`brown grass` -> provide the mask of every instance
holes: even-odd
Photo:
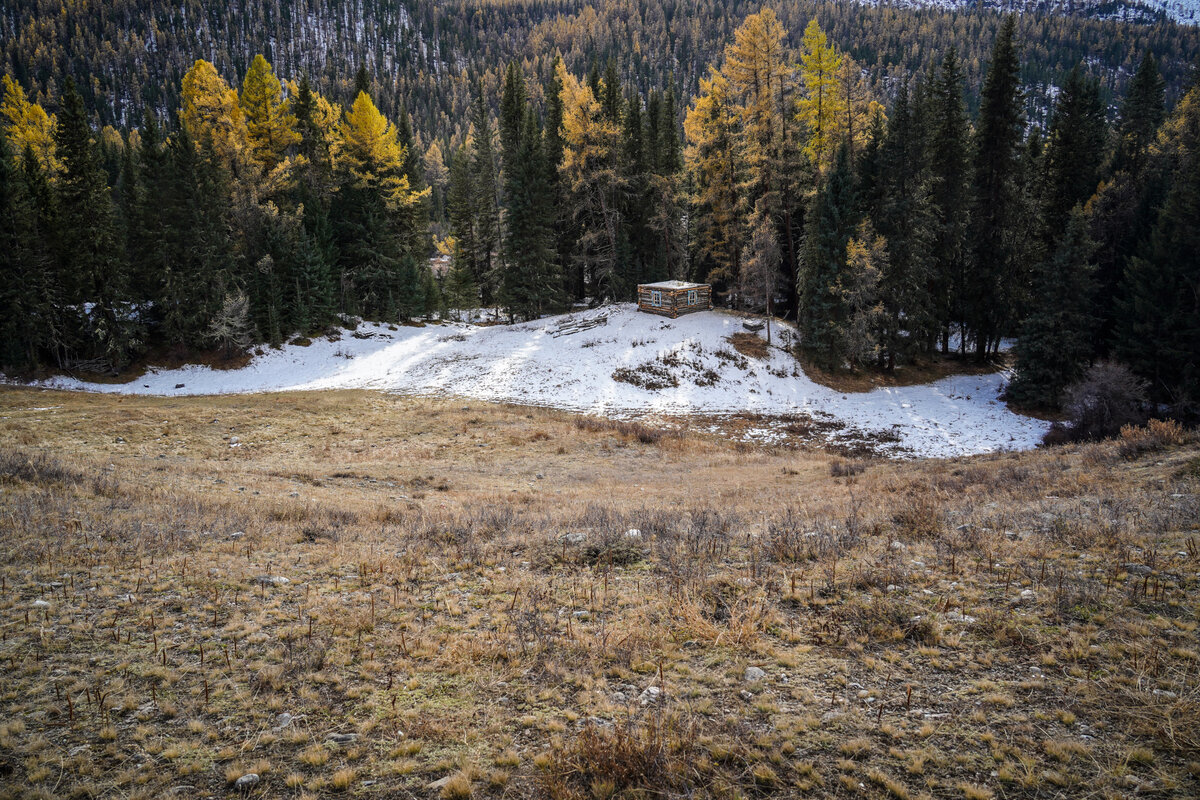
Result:
[[[976,362],[973,358],[962,358],[955,354],[936,354],[918,359],[911,363],[898,365],[892,372],[868,368],[848,370],[826,370],[801,355],[799,360],[805,374],[815,382],[841,392],[852,393],[865,393],[881,387],[911,386],[930,383],[954,375],[980,375],[993,373],[1005,365],[1007,357],[1003,356],[997,361]]]
[[[183,784],[195,795],[223,795],[240,775],[255,772],[261,796],[700,797],[827,795],[872,797],[1200,795],[1200,685],[1196,574],[1200,573],[1200,446],[1185,433],[1146,431],[1110,443],[940,461],[838,461],[822,453],[756,447],[650,422],[613,422],[536,409],[347,392],[180,399],[118,397],[1,389],[0,406],[0,796],[164,796]]]

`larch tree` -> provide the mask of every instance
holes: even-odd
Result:
[[[239,105],[244,115],[251,158],[258,167],[260,174],[268,173],[280,162],[286,150],[300,142],[300,135],[297,131],[297,119],[291,104],[283,100],[281,83],[262,54],[256,54],[244,79],[239,99]]]
[[[620,252],[619,244],[621,224],[620,200],[626,184],[619,168],[620,128],[598,101],[591,88],[568,73],[560,66],[564,112],[563,121],[563,159],[560,170],[567,188],[574,219],[579,226],[578,257],[586,270],[588,291],[595,300],[612,297],[618,272]]]
[[[22,87],[11,76],[5,75],[0,80],[0,124],[9,143],[10,156],[15,164],[20,165],[26,147],[32,152],[47,176],[53,177],[57,173],[59,165],[55,155],[54,133],[56,122],[54,115],[49,114],[38,104],[28,100]]]
[[[692,184],[694,217],[695,277],[712,284],[714,293],[727,295],[731,291],[736,291],[745,236],[742,193],[744,167],[738,135],[736,110],[727,78],[713,69],[709,76],[700,79],[700,90],[688,110],[684,123],[687,145],[685,157]]]
[[[181,95],[182,105],[180,120],[193,142],[232,176],[235,186],[250,179],[253,173],[245,117],[239,102],[237,93],[218,73],[210,62],[198,59],[183,77]]]
[[[840,89],[839,75],[843,58],[829,40],[814,17],[805,29],[801,44],[800,68],[804,91],[799,103],[799,119],[807,128],[807,141],[803,151],[822,173],[831,165],[838,146],[840,122],[843,116],[845,102]]]

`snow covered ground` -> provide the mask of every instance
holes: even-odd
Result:
[[[720,312],[703,312],[672,320],[637,312],[633,305],[620,305],[510,326],[479,327],[462,324],[400,327],[364,322],[337,340],[317,339],[307,346],[289,345],[257,355],[245,368],[223,371],[200,366],[150,372],[128,384],[94,384],[60,376],[42,384],[56,388],[166,396],[344,388],[367,388],[406,393],[448,395],[545,406],[611,416],[756,414],[770,416],[802,415],[893,443],[891,449],[916,455],[945,456],[1034,447],[1047,428],[1044,422],[1012,413],[998,398],[1007,378],[1004,374],[950,377],[929,385],[877,389],[867,393],[842,393],[817,384],[802,373],[792,356],[776,348],[763,361],[740,355],[726,338],[743,330],[741,318]],[[775,341],[793,334],[790,328],[776,326]],[[773,437],[769,423],[759,433],[759,439]]]

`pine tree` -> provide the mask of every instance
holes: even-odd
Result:
[[[1062,88],[1054,113],[1045,154],[1043,218],[1047,239],[1051,243],[1057,243],[1062,236],[1074,206],[1086,203],[1095,191],[1099,182],[1108,132],[1097,80],[1087,79],[1076,64]]]
[[[554,259],[553,210],[546,202],[549,190],[548,171],[544,156],[540,131],[532,108],[527,107],[512,162],[506,165],[505,180],[505,194],[508,202],[506,252],[502,277],[499,288],[499,299],[510,315],[524,319],[533,319],[558,302],[561,282]]]
[[[1059,406],[1065,389],[1081,378],[1092,356],[1095,319],[1092,315],[1094,286],[1092,256],[1095,248],[1088,235],[1086,216],[1078,205],[1071,213],[1054,257],[1041,265],[1035,277],[1032,311],[1023,323],[1014,350],[1017,360],[1016,373],[1007,391],[1008,398],[1024,406],[1054,409]]]
[[[1015,18],[1010,16],[1005,19],[994,47],[992,61],[988,68],[981,98],[981,108],[975,137],[974,180],[971,226],[972,265],[963,292],[964,320],[974,341],[977,358],[983,359],[1010,328],[1016,312],[1004,286],[1008,283],[1020,283],[1027,266],[1021,263],[1014,242],[1028,234],[1018,229],[1018,186],[1022,163],[1021,142],[1025,122],[1015,42]]]
[[[964,84],[956,50],[952,47],[943,58],[936,79],[930,86],[930,118],[928,145],[925,160],[930,169],[932,213],[938,222],[932,245],[932,290],[936,304],[934,312],[942,332],[942,350],[948,350],[951,322],[963,327],[963,296],[968,277],[969,179],[970,171],[969,146],[970,127],[964,99]],[[960,338],[960,346],[965,346],[965,336]]]
[[[472,146],[471,150],[472,196],[471,206],[474,218],[475,282],[481,289],[482,302],[489,306],[494,300],[500,273],[500,246],[501,228],[497,163],[495,149],[495,136],[481,87],[477,84],[472,122]]]
[[[244,80],[239,101],[245,120],[251,158],[258,167],[260,174],[266,174],[279,163],[285,151],[300,141],[300,136],[297,132],[297,119],[289,105],[282,100],[282,87],[271,66],[262,55],[258,53],[253,60]]]
[[[1111,172],[1125,171],[1135,178],[1139,177],[1145,165],[1147,156],[1164,116],[1164,99],[1165,83],[1160,73],[1152,52],[1147,51],[1126,91],[1126,95],[1121,108],[1116,147],[1112,157]]]
[[[476,216],[474,204],[474,191],[470,169],[470,157],[464,144],[458,148],[452,156],[449,177],[448,210],[453,251],[450,271],[446,279],[445,298],[450,307],[457,309],[475,307],[480,303],[479,290],[476,277],[481,271],[475,234]]]
[[[832,171],[814,198],[808,215],[801,260],[798,293],[800,300],[800,327],[801,345],[817,363],[827,369],[840,368],[848,355],[846,347],[850,310],[840,286],[845,276],[848,245],[858,225],[855,192],[847,145],[842,145],[838,150]]]
[[[127,274],[117,233],[115,215],[105,173],[100,164],[82,100],[71,79],[64,83],[61,111],[55,133],[56,151],[62,163],[62,173],[57,185],[57,214],[55,238],[60,276],[70,276],[69,297],[80,309],[89,355],[114,371],[126,366],[139,341],[139,331],[129,307]]]
[[[1150,382],[1154,397],[1194,413],[1200,398],[1200,364],[1195,355],[1200,352],[1200,224],[1200,103],[1200,86],[1193,87],[1181,101],[1164,130],[1164,146],[1181,153],[1167,199],[1142,252],[1131,260],[1120,291],[1123,301],[1117,323],[1117,352],[1136,373]]]
[[[42,238],[44,233],[40,226],[35,201],[25,176],[12,155],[4,129],[0,125],[0,371],[22,373],[34,370],[40,363],[53,337],[55,289],[51,282],[50,261]],[[28,163],[37,170],[39,161],[31,146],[27,145]]]

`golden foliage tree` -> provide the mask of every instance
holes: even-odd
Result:
[[[845,102],[839,84],[839,72],[842,67],[843,58],[829,41],[815,18],[809,22],[803,35],[800,65],[805,92],[799,103],[799,119],[807,126],[808,136],[805,152],[809,159],[823,171],[831,165],[837,149],[839,122],[844,115]]]
[[[56,118],[48,113],[38,104],[28,100],[22,87],[8,75],[4,75],[0,84],[3,89],[3,95],[0,99],[0,120],[13,155],[19,162],[26,148],[30,149],[47,175],[52,176],[57,173],[59,165],[55,155],[54,132]]]
[[[244,115],[251,156],[261,173],[266,173],[278,164],[287,148],[297,143],[300,137],[296,129],[296,118],[290,107],[282,98],[282,87],[271,66],[262,55],[258,54],[254,59],[244,79],[239,104]]]
[[[397,211],[408,207],[419,201],[428,191],[414,192],[404,171],[406,149],[399,141],[397,128],[380,112],[365,92],[360,92],[337,130],[333,153],[337,167],[348,174],[354,187],[377,190],[392,210]]]
[[[188,134],[202,149],[210,152],[212,157],[236,178],[246,177],[248,168],[248,135],[244,115],[239,104],[237,93],[217,72],[212,63],[198,59],[184,76],[182,83],[182,106],[181,121]]]

